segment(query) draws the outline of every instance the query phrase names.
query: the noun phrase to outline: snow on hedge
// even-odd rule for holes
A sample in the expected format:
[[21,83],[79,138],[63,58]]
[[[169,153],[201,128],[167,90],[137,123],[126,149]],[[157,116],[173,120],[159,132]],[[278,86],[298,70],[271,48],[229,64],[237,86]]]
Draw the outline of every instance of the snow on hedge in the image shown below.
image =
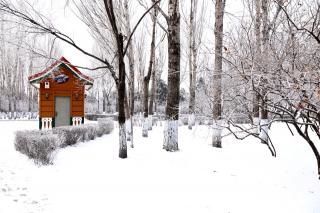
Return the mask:
[[30,158],[34,160],[36,164],[40,164],[45,165],[52,164],[54,158],[54,154],[59,147],[61,148],[79,143],[80,142],[85,142],[91,140],[93,140],[97,137],[101,137],[102,135],[111,133],[113,131],[114,127],[113,121],[110,119],[100,119],[97,124],[85,124],[77,126],[66,126],[54,128],[51,130],[37,130],[17,131],[15,138],[15,149],[20,152],[26,155]]
[[16,132],[15,143],[15,149],[20,152],[26,155],[35,161],[35,163],[40,164],[46,165],[52,163],[54,152],[57,149],[58,145],[57,141],[59,140],[59,136],[54,134],[50,131],[39,131],[33,130],[31,131],[18,131]]

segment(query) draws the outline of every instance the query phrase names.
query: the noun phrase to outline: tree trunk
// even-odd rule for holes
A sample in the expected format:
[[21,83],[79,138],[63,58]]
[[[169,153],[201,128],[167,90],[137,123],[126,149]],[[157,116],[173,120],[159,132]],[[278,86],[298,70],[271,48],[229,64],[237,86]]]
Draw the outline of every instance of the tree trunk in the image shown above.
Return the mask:
[[147,75],[144,78],[144,82],[143,80],[144,86],[143,84],[144,96],[144,119],[143,123],[142,136],[144,137],[148,137],[148,131],[150,126],[149,121],[150,123],[150,119],[148,117],[149,113],[148,109],[149,91],[149,84],[152,72],[153,69],[154,71],[155,51],[155,36],[156,32],[157,14],[157,8],[156,6],[153,10],[154,15],[152,16],[153,21],[152,32],[152,39],[151,44],[150,57],[148,71]]
[[[262,12],[262,22],[263,26],[262,33],[262,57],[263,71],[261,81],[261,122],[262,123],[267,124],[268,122],[267,99],[267,76],[269,71],[268,60],[269,56],[268,45],[269,38],[268,33],[268,4],[268,0],[262,0],[261,4]],[[262,143],[268,143],[268,129],[265,124],[264,128],[261,124],[260,138]]]
[[317,164],[318,176],[320,180],[320,156],[319,152],[317,148],[313,142],[310,138],[308,133],[301,130],[301,126],[299,125],[295,122],[296,123],[293,123],[294,126],[300,136],[305,139],[312,150],[313,153],[316,158]]
[[130,116],[130,110],[128,102],[129,102],[127,92],[126,93],[127,90],[125,86],[125,100],[124,104],[125,108],[125,114],[126,118],[129,118]]
[[106,95],[104,91],[103,93],[103,113],[107,112],[106,111]]
[[[129,86],[130,108],[130,115],[133,116],[134,114],[134,73],[134,60],[133,51],[133,47],[132,43],[130,43],[128,48],[128,54],[127,54],[129,61],[130,77]],[[131,31],[131,27],[130,22],[128,0],[124,0],[124,3],[125,13],[124,13],[126,21],[126,32],[127,36],[130,36],[132,32]]]
[[[29,83],[27,87],[28,95],[28,112],[31,112],[32,110],[32,88],[30,84]],[[30,76],[32,72],[33,68],[33,61],[32,63],[33,58],[31,56],[30,58],[30,62],[28,70],[28,76]]]
[[156,88],[156,67],[154,62],[154,68],[152,73],[151,82],[151,92],[149,104],[149,114],[151,117],[154,113],[154,108],[153,110],[155,98]]
[[119,157],[122,158],[127,158],[127,151],[126,132],[126,128],[125,123],[126,119],[125,114],[125,101],[126,92],[125,87],[126,89],[125,79],[126,71],[125,73],[125,68],[123,52],[123,35],[119,34],[117,39],[119,62],[119,82],[117,86],[118,86],[118,105],[119,113],[118,117],[119,127]]
[[143,84],[143,89],[144,93],[143,100],[144,112],[143,116],[144,118],[143,122],[142,135],[144,137],[148,137],[148,97],[149,81],[146,76],[144,79]]
[[132,136],[131,129],[131,119],[130,110],[129,101],[131,100],[129,100],[127,92],[125,92],[125,109],[126,123],[125,121],[126,125],[126,132],[127,138],[126,136],[127,141],[131,141],[131,134]]
[[12,98],[9,97],[8,99],[9,101],[8,111],[10,112],[14,111],[12,109]]
[[178,124],[179,114],[180,80],[180,21],[179,4],[179,0],[169,0],[168,9],[168,91],[166,109],[166,122],[164,132],[164,148],[168,151],[178,151]]
[[221,148],[222,146],[221,142],[222,124],[223,124],[222,117],[222,108],[221,104],[222,100],[222,90],[221,86],[222,82],[222,64],[223,56],[222,58],[223,38],[223,20],[225,4],[225,0],[216,0],[215,11],[215,54],[214,76],[213,85],[213,94],[214,98],[213,109],[213,129],[214,127],[213,134],[212,143],[213,147]]
[[151,91],[149,103],[149,108],[148,113],[149,115],[148,130],[152,130],[153,123],[152,121],[154,113],[154,108],[153,110],[154,105],[156,89],[156,69],[155,56],[154,56],[153,60],[154,67],[153,65],[153,70],[151,78]]
[[256,78],[261,75],[261,68],[260,64],[261,56],[261,29],[260,31],[261,25],[261,0],[255,0],[255,21],[254,25],[255,31],[255,44],[256,42],[255,49],[255,62],[254,60],[255,69],[252,77],[253,81],[253,115],[252,113],[253,120],[253,124],[256,128],[255,127],[254,133],[259,133],[260,129],[259,125],[260,121],[259,114],[259,102],[260,98],[259,93],[259,89],[258,91],[259,86],[255,84],[258,80]]
[[[129,69],[130,73],[129,88],[129,95],[130,105],[129,103],[130,111],[130,119],[126,121],[129,122],[130,134],[131,148],[135,147],[134,146],[133,139],[133,125],[134,107],[134,82],[135,78],[134,71],[134,65],[133,46],[131,42],[129,45],[128,54],[127,54],[129,61]],[[125,14],[126,24],[126,32],[127,36],[130,36],[132,32],[131,31],[131,27],[130,22],[128,0],[125,0],[124,3]]]
[[195,12],[196,8],[195,7],[196,3],[195,0],[191,0],[191,4],[189,32],[189,91],[190,95],[189,104],[189,109],[188,128],[191,129],[195,124],[195,95],[196,75],[196,61],[197,53],[195,41],[195,31],[196,29],[194,20]]

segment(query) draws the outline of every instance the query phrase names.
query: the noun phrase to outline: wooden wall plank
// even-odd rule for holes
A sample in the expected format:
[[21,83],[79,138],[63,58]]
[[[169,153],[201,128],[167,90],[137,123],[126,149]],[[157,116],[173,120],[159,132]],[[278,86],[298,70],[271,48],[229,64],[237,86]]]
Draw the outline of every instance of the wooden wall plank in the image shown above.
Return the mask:
[[[85,88],[82,82],[67,69],[62,66],[57,74],[63,74],[68,76],[69,78],[67,82],[59,84],[60,83],[55,82],[54,78],[48,78],[43,80],[40,84],[39,108],[39,113],[40,117],[55,117],[55,96],[69,96],[71,101],[70,106],[71,107],[70,111],[72,116],[83,117],[84,115],[84,96]],[[49,82],[50,88],[46,89],[44,88],[46,80]],[[46,93],[50,95],[46,99]]]

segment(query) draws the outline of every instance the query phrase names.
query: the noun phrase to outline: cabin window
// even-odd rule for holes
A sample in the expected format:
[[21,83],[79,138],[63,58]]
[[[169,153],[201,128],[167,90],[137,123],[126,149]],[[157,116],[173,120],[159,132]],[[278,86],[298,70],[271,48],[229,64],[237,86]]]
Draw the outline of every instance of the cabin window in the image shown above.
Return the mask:
[[49,82],[45,82],[45,89],[49,89],[50,87],[50,86]]

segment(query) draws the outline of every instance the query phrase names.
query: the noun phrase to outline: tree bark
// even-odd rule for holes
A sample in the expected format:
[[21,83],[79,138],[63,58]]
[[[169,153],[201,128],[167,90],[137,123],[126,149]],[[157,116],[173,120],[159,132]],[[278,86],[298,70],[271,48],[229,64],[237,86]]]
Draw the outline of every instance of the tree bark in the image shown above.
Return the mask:
[[131,129],[131,122],[130,107],[129,103],[130,101],[128,97],[127,88],[125,88],[126,92],[125,93],[125,100],[124,105],[125,109],[126,125],[126,136],[127,134],[126,139],[127,141],[131,141],[131,134],[132,136]]
[[301,126],[299,126],[295,121],[293,124],[299,135],[306,140],[308,144],[312,150],[313,153],[316,158],[317,164],[318,176],[320,180],[320,156],[319,152],[317,148],[313,142],[308,135],[308,133],[304,132],[301,130]]
[[[129,87],[129,97],[130,117],[129,115],[130,119],[126,121],[129,123],[129,136],[131,143],[131,148],[135,147],[134,146],[133,139],[133,126],[134,106],[134,84],[135,80],[134,69],[134,63],[133,46],[131,42],[129,45],[128,54],[127,54],[129,61],[129,70],[130,74]],[[124,0],[124,4],[125,14],[124,12],[126,23],[126,32],[127,36],[131,35],[131,29],[129,13],[129,9],[128,0]]]
[[[32,110],[32,100],[33,102],[32,95],[32,89],[30,84],[29,83],[27,87],[28,91],[27,89],[28,93],[28,112],[31,112]],[[31,57],[30,56],[30,61],[28,73],[29,77],[31,74],[32,69],[33,71],[33,61],[32,63],[33,58]]]
[[179,116],[180,78],[180,59],[181,55],[180,50],[180,19],[179,4],[179,0],[169,0],[168,7],[168,20],[167,18],[168,26],[168,91],[166,109],[166,123],[164,133],[164,148],[168,151],[178,151],[178,122]]
[[127,149],[126,134],[125,129],[126,131],[125,124],[126,119],[125,114],[125,92],[126,94],[125,87],[126,87],[125,80],[125,76],[126,74],[125,69],[125,65],[123,59],[124,59],[123,50],[123,35],[119,33],[117,40],[118,52],[119,60],[119,82],[117,86],[118,86],[118,99],[119,107],[118,105],[119,111],[118,119],[119,125],[119,141],[120,145],[119,150],[119,157],[122,158],[127,158]]
[[104,88],[103,90],[103,109],[102,110],[104,114],[106,111],[106,92]]
[[191,0],[190,22],[189,25],[189,92],[190,96],[189,103],[189,111],[188,128],[191,129],[195,124],[195,120],[194,116],[195,112],[195,95],[196,75],[196,63],[197,53],[195,41],[195,30],[196,30],[194,18],[195,18],[195,13],[196,9],[195,7],[196,3],[195,0]]
[[119,115],[118,113],[119,133],[119,158],[127,158],[127,152],[126,129],[125,122],[126,120],[125,111],[126,81],[125,83],[126,75],[124,59],[124,53],[123,34],[119,33],[114,12],[113,1],[111,0],[104,0],[105,9],[113,32],[116,43],[117,48],[118,64],[119,77],[118,79],[114,77],[116,83],[118,95],[118,109]]
[[[134,61],[133,50],[133,46],[131,42],[129,45],[128,54],[127,54],[129,61],[130,77],[129,86],[130,90],[129,88],[130,106],[130,115],[133,116],[134,114],[134,74]],[[125,15],[126,23],[126,32],[127,36],[131,35],[131,27],[130,22],[129,11],[128,0],[124,0]]]
[[[151,77],[151,75],[154,69],[155,53],[155,41],[157,13],[157,8],[156,6],[153,10],[154,15],[152,16],[153,21],[152,30],[152,39],[151,44],[150,55],[148,71],[147,75],[144,78],[143,84],[144,96],[143,95],[144,99],[144,118],[142,132],[142,136],[144,137],[148,137],[148,132],[150,125],[149,126],[150,119],[148,119],[149,111],[148,107],[149,93],[149,84]],[[152,2],[154,3],[155,1],[153,0]]]
[[255,52],[254,65],[255,67],[254,72],[252,77],[253,81],[253,110],[252,115],[253,121],[253,125],[256,126],[254,133],[259,133],[259,121],[260,123],[259,114],[259,102],[260,98],[258,89],[259,87],[256,83],[257,79],[256,78],[261,75],[261,65],[260,67],[261,59],[261,0],[255,0],[255,19],[254,23],[255,35]]
[[151,92],[149,104],[149,116],[152,116],[154,113],[154,105],[156,89],[156,65],[154,61],[154,67],[151,78]]
[[225,4],[225,0],[216,0],[215,11],[215,54],[214,76],[213,85],[213,96],[214,100],[213,107],[213,114],[214,126],[212,144],[215,147],[221,148],[222,146],[221,142],[222,124],[222,108],[221,104],[222,100],[222,90],[221,86],[222,82],[222,62],[223,58],[222,54],[223,42],[223,20]]
[[[262,0],[261,4],[262,12],[262,43],[262,61],[263,67],[262,71],[261,84],[261,122],[267,123],[268,121],[267,100],[267,77],[269,70],[268,61],[269,55],[269,51],[268,45],[269,37],[268,33],[269,29],[268,20],[268,0]],[[262,131],[262,128],[260,134],[261,142],[264,143],[268,143],[268,129],[264,127]]]
[[[148,105],[148,99],[149,91],[148,93],[149,85],[149,80],[146,75],[146,77],[144,77],[143,85],[143,89],[144,93],[143,100],[144,111],[143,116],[144,116],[142,132],[142,136],[144,137],[148,137]],[[149,67],[150,69],[150,65],[149,63]]]

